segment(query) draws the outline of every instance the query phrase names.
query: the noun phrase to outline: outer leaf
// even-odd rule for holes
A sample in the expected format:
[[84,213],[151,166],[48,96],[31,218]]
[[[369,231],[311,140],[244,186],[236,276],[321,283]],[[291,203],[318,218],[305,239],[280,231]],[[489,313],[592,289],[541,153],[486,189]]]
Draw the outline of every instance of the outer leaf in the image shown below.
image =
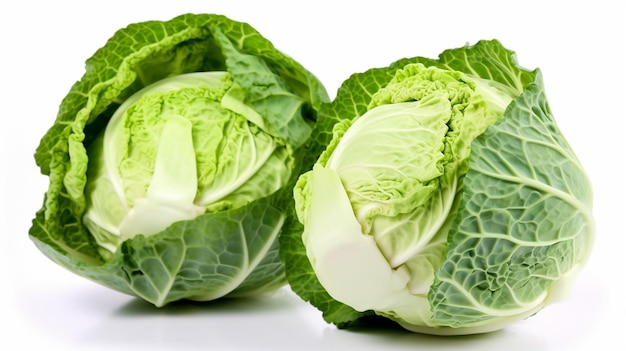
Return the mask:
[[441,324],[453,327],[478,325],[488,320],[494,325],[533,314],[546,303],[547,291],[568,283],[568,279],[586,260],[593,238],[593,222],[591,214],[591,186],[579,162],[557,127],[548,106],[540,74],[536,81],[527,87],[524,93],[510,105],[501,122],[491,127],[471,144],[470,171],[466,174],[464,192],[459,214],[452,225],[446,260],[437,273],[430,294],[434,319]]
[[165,231],[152,236],[139,236],[123,243],[111,260],[102,264],[91,264],[38,239],[42,227],[36,226],[32,229],[33,239],[40,249],[56,262],[80,275],[122,292],[138,296],[159,306],[184,298],[207,300],[214,296],[221,297],[224,292],[239,296],[255,292],[259,286],[266,286],[268,290],[282,285],[284,276],[282,264],[276,259],[278,254],[277,236],[281,229],[285,216],[280,209],[270,205],[265,199],[231,211],[203,215],[194,220],[175,223]]
[[[226,62],[233,77],[246,92],[246,102],[251,104],[257,112],[266,118],[275,135],[282,138],[295,147],[300,146],[310,138],[312,120],[308,121],[302,118],[303,109],[306,109],[305,102],[297,95],[291,92],[286,83],[275,74],[262,58],[254,55],[240,53],[234,46],[220,31],[216,31],[216,36],[228,57]],[[315,116],[304,116],[312,119]]]
[[452,49],[444,51],[439,58],[440,64],[435,64],[436,66],[466,73],[485,79],[499,82],[514,89],[519,93],[523,92],[525,87],[534,81],[535,73],[521,68],[516,61],[514,52],[506,49],[497,40],[486,41],[482,40],[472,46],[467,46],[457,49]]

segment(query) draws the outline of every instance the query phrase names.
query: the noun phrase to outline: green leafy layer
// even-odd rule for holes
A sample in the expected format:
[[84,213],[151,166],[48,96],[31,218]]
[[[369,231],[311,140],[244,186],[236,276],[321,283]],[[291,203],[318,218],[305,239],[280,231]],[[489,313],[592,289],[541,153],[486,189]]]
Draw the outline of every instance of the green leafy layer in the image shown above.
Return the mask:
[[472,325],[487,320],[496,323],[536,312],[536,308],[560,296],[550,296],[550,290],[555,290],[562,284],[567,285],[588,256],[593,240],[592,200],[589,182],[578,160],[557,127],[548,106],[540,75],[536,82],[526,87],[525,91],[509,108],[501,123],[493,126],[472,143],[472,153],[469,170],[465,178],[464,193],[459,213],[452,226],[447,257],[437,275],[431,291],[434,318],[443,324],[453,327]]

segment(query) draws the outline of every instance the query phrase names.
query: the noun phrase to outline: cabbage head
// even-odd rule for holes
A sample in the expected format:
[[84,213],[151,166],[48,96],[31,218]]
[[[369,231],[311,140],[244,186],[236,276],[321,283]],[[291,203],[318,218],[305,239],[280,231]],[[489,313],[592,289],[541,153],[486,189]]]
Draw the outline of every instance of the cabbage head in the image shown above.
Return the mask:
[[277,236],[293,218],[292,188],[302,169],[311,169],[303,161],[312,159],[305,146],[311,135],[319,105],[328,99],[325,89],[316,78],[296,61],[282,53],[250,26],[219,15],[203,14],[186,14],[167,21],[151,21],[132,24],[120,30],[86,62],[86,71],[62,102],[55,122],[41,141],[34,157],[43,174],[49,175],[49,188],[30,230],[30,237],[45,255],[69,270],[113,289],[142,298],[158,306],[182,299],[205,300],[254,294],[275,289],[286,283],[283,265],[279,258]]
[[[562,299],[590,252],[593,240],[592,195],[590,183],[576,156],[558,128],[547,103],[540,70],[529,71],[518,66],[513,53],[494,40],[443,52],[437,60],[419,57],[399,60],[389,66],[355,74],[343,83],[333,103],[322,108],[314,141],[324,150],[311,171],[301,175],[294,190],[297,213],[302,226],[293,228],[280,240],[292,290],[321,310],[327,321],[345,328],[368,320],[389,319],[411,331],[433,334],[469,334],[493,331],[533,315],[549,303]],[[333,135],[325,133],[333,125]]]

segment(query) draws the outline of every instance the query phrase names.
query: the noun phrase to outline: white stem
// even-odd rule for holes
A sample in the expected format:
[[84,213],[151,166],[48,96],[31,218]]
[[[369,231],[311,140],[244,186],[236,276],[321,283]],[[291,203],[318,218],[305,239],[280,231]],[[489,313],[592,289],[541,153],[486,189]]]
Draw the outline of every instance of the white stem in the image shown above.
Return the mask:
[[162,131],[156,157],[154,173],[145,198],[135,200],[135,205],[128,213],[120,225],[120,233],[124,239],[132,237],[138,234],[150,235],[161,231],[176,221],[193,219],[204,212],[204,208],[193,203],[197,190],[197,180],[195,150],[193,145],[192,130],[192,123],[182,116],[168,116]]

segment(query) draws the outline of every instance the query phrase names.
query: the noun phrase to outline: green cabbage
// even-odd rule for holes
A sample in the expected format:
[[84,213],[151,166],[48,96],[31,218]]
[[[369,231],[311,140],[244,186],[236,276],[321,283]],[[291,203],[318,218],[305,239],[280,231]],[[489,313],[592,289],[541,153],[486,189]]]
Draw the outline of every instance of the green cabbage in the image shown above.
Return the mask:
[[492,331],[532,315],[551,302],[561,299],[592,248],[593,230],[591,185],[576,156],[558,129],[549,108],[539,70],[529,71],[518,67],[513,53],[494,40],[443,52],[437,60],[422,58],[403,59],[387,67],[356,74],[343,83],[334,101],[320,110],[320,121],[312,139],[323,152],[311,171],[300,176],[294,191],[297,212],[301,225],[295,225],[281,239],[288,280],[296,293],[320,309],[327,321],[346,328],[373,315],[389,319],[412,331],[436,334],[468,334]]
[[67,269],[116,290],[140,297],[158,306],[181,299],[210,300],[226,296],[242,296],[275,289],[285,284],[284,266],[279,258],[277,237],[285,225],[293,221],[292,188],[300,172],[310,168],[314,155],[306,148],[320,104],[328,100],[325,89],[315,77],[298,63],[282,53],[250,26],[218,15],[185,14],[168,21],[152,21],[132,24],[120,30],[87,61],[86,72],[62,101],[56,121],[43,138],[35,154],[36,163],[51,181],[42,208],[37,214],[30,231],[31,238],[44,254]]

